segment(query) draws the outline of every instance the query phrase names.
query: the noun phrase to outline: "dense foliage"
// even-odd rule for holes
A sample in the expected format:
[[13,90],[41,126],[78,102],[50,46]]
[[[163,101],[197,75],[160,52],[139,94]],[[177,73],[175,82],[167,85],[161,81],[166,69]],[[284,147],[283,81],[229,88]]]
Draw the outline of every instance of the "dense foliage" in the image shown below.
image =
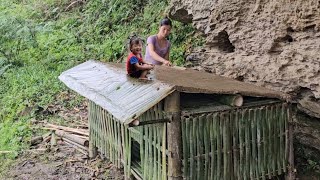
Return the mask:
[[[0,136],[0,150],[12,150],[18,152],[26,143],[31,134],[29,123],[30,119],[35,117],[39,112],[51,103],[58,100],[56,95],[67,89],[57,78],[61,72],[73,66],[89,59],[95,59],[101,61],[107,61],[122,62],[127,54],[126,44],[128,36],[134,33],[144,38],[157,32],[159,20],[165,16],[165,9],[168,2],[161,0],[80,0],[76,1],[64,0],[0,0]],[[171,37],[172,47],[171,58],[176,65],[183,65],[186,53],[192,48],[191,42],[195,45],[201,44],[201,37],[196,37],[192,26],[175,22]]]

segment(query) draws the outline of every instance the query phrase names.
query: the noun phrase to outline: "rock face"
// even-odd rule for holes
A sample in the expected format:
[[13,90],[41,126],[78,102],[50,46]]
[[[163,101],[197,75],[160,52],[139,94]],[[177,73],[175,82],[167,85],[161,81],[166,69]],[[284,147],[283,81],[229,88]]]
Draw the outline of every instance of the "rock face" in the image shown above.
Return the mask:
[[[306,114],[319,120],[320,116],[320,12],[320,1],[308,0],[298,0],[294,1],[286,0],[257,0],[253,1],[243,0],[172,0],[169,13],[171,18],[185,23],[192,22],[196,29],[202,32],[206,39],[204,47],[196,49],[187,57],[187,61],[191,62],[194,68],[252,83],[272,89],[288,93],[294,97],[293,101],[298,103],[298,108]],[[297,139],[299,141],[305,141],[314,126],[303,125],[309,129],[300,133]],[[320,151],[320,140],[314,137],[310,143],[304,144]]]

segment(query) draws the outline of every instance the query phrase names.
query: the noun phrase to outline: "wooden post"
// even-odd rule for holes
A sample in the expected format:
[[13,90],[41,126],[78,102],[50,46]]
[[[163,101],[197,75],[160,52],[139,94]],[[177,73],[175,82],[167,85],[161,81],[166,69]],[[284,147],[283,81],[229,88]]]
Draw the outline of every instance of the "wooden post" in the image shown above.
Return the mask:
[[175,91],[165,99],[165,105],[164,107],[166,112],[171,120],[167,127],[168,127],[168,149],[169,153],[168,162],[168,179],[171,180],[182,180],[182,144],[180,114],[181,116],[180,109],[180,93],[176,91]]
[[93,113],[97,113],[96,112],[94,108],[94,103],[90,101],[90,104],[88,108],[89,113],[87,114],[89,114],[88,118],[89,124],[89,158],[93,159],[94,158],[97,156],[98,152],[97,153],[97,148],[94,144],[94,139],[93,135],[94,136],[92,132],[94,118],[93,120]]

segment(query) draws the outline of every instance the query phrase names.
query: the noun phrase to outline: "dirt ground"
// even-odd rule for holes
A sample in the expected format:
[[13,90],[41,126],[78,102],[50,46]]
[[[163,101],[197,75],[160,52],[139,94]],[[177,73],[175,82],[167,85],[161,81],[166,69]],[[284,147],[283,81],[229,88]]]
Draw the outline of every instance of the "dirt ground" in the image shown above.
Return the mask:
[[118,169],[111,163],[106,159],[102,159],[98,156],[96,159],[90,160],[85,156],[78,152],[74,148],[64,144],[59,144],[58,146],[48,151],[31,151],[27,152],[20,156],[6,175],[5,179],[30,180],[41,180],[45,179],[56,180],[71,180],[75,179],[79,180],[94,179],[115,179],[120,180],[124,179],[123,172],[121,169]]

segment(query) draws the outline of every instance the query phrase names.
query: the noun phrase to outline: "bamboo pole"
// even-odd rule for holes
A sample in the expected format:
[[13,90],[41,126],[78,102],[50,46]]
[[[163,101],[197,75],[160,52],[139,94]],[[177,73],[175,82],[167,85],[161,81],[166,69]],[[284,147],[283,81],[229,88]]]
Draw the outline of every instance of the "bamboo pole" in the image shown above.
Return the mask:
[[[145,155],[144,160],[144,161],[143,165],[144,163],[143,174],[143,179],[147,179],[148,171],[147,173],[148,167],[148,157],[149,159],[148,154],[149,150],[148,149],[149,147],[147,143],[147,140],[144,140],[145,147],[144,150],[145,148],[144,157]],[[148,137],[148,128],[149,128],[148,126],[144,126],[144,135],[142,136],[147,137]]]
[[72,128],[63,126],[56,125],[48,123],[47,122],[46,126],[50,127],[50,128],[62,130],[69,132],[76,133],[82,135],[89,136],[89,133],[86,131],[79,129]]
[[190,167],[190,162],[189,160],[191,156],[190,149],[191,146],[190,141],[191,137],[190,132],[193,130],[191,129],[190,128],[190,119],[191,118],[187,117],[185,122],[186,128],[186,140],[185,142],[186,146],[185,153],[185,160],[186,168],[184,173],[184,178],[189,177],[190,171],[191,170]]
[[89,145],[89,141],[85,139],[79,138],[68,133],[60,130],[56,130],[55,132],[57,136],[59,136],[63,138],[65,138],[69,140],[77,143],[83,146],[88,147]]
[[248,111],[246,108],[244,111],[245,115],[244,113],[245,130],[245,160],[244,158],[245,162],[245,168],[244,173],[245,177],[244,179],[250,178],[250,130],[249,126],[250,126],[248,118]]
[[181,126],[180,117],[180,93],[176,91],[166,97],[165,102],[165,112],[171,114],[172,118],[172,122],[168,124],[168,145],[169,155],[168,159],[169,175],[169,180],[183,179],[182,178],[182,174],[181,170],[182,164],[181,160],[182,158]]
[[233,122],[232,120],[233,128],[233,155],[234,159],[233,163],[234,173],[234,177],[236,177],[240,178],[239,165],[239,115],[238,110],[236,110],[233,115]]
[[194,149],[195,145],[194,146],[194,141],[196,132],[195,127],[196,127],[195,124],[196,123],[194,119],[194,117],[192,117],[191,120],[190,127],[191,125],[190,130],[190,139],[189,137],[190,145],[190,177],[191,179],[195,179],[194,170],[195,170],[194,166],[195,166],[194,158],[193,158],[196,154],[194,153],[196,153]]
[[228,173],[229,175],[228,168],[228,144],[227,131],[228,121],[226,117],[226,115],[223,111],[220,116],[222,127],[222,143],[223,147],[222,151],[223,155],[223,179],[229,180]]
[[249,112],[249,126],[251,131],[250,138],[251,143],[248,144],[251,144],[250,151],[251,149],[251,153],[250,170],[250,175],[251,179],[255,178],[256,176],[256,170],[257,164],[255,158],[256,160],[256,134],[255,117],[255,111],[252,109],[250,109]]
[[282,149],[281,153],[282,161],[282,166],[283,172],[286,172],[286,162],[285,145],[285,140],[286,136],[284,135],[286,135],[285,122],[286,116],[285,118],[285,113],[286,107],[285,109],[285,104],[283,103],[281,107],[281,123],[282,121],[281,126],[281,131],[282,135],[280,137],[281,144]]
[[210,139],[211,157],[210,170],[210,179],[213,180],[215,179],[215,167],[216,169],[215,161],[216,163],[215,157],[216,149],[215,142],[216,144],[216,139],[214,134],[216,133],[216,125],[217,113],[213,114],[209,114],[208,116],[208,119],[210,123],[210,129],[209,133]]
[[167,178],[167,168],[166,164],[167,160],[166,155],[166,143],[167,135],[166,137],[167,131],[167,124],[164,124],[163,128],[162,137],[162,180],[166,180]]
[[223,125],[222,123],[223,119],[221,118],[221,114],[218,114],[219,117],[217,123],[218,128],[217,129],[217,168],[216,166],[217,170],[217,179],[223,179],[221,175],[221,158],[222,152],[221,154],[222,147],[222,143],[221,141],[222,133],[219,131],[223,129]]
[[182,139],[182,145],[183,149],[182,147],[183,153],[183,176],[186,177],[187,177],[187,172],[188,166],[187,161],[188,163],[187,148],[187,135],[186,128],[187,130],[186,125],[188,120],[184,117],[181,117],[181,121],[182,127],[181,125]]
[[208,119],[209,115],[208,116],[207,114],[203,120],[205,125],[203,129],[204,131],[204,139],[203,137],[204,141],[204,152],[205,156],[204,163],[205,161],[204,166],[204,177],[206,180],[209,176],[209,167],[210,167],[209,165],[210,161],[209,157],[210,149],[209,151],[210,143],[210,139],[209,134],[210,128],[209,130],[210,124],[210,120]]
[[257,108],[256,115],[257,131],[257,151],[258,157],[257,162],[258,166],[257,171],[257,176],[260,177],[258,176],[263,176],[264,178],[264,174],[262,173],[264,166],[263,168],[262,157],[262,150],[261,145],[262,145],[261,143],[262,137],[261,137],[263,132],[262,131],[261,122],[262,124],[261,109],[260,107],[258,110]]
[[289,146],[288,161],[289,162],[288,173],[286,177],[289,180],[293,180],[295,179],[294,166],[294,160],[293,143],[293,128],[292,121],[293,123],[292,114],[292,107],[288,107],[287,113],[288,119],[288,128],[289,132],[288,137]]

